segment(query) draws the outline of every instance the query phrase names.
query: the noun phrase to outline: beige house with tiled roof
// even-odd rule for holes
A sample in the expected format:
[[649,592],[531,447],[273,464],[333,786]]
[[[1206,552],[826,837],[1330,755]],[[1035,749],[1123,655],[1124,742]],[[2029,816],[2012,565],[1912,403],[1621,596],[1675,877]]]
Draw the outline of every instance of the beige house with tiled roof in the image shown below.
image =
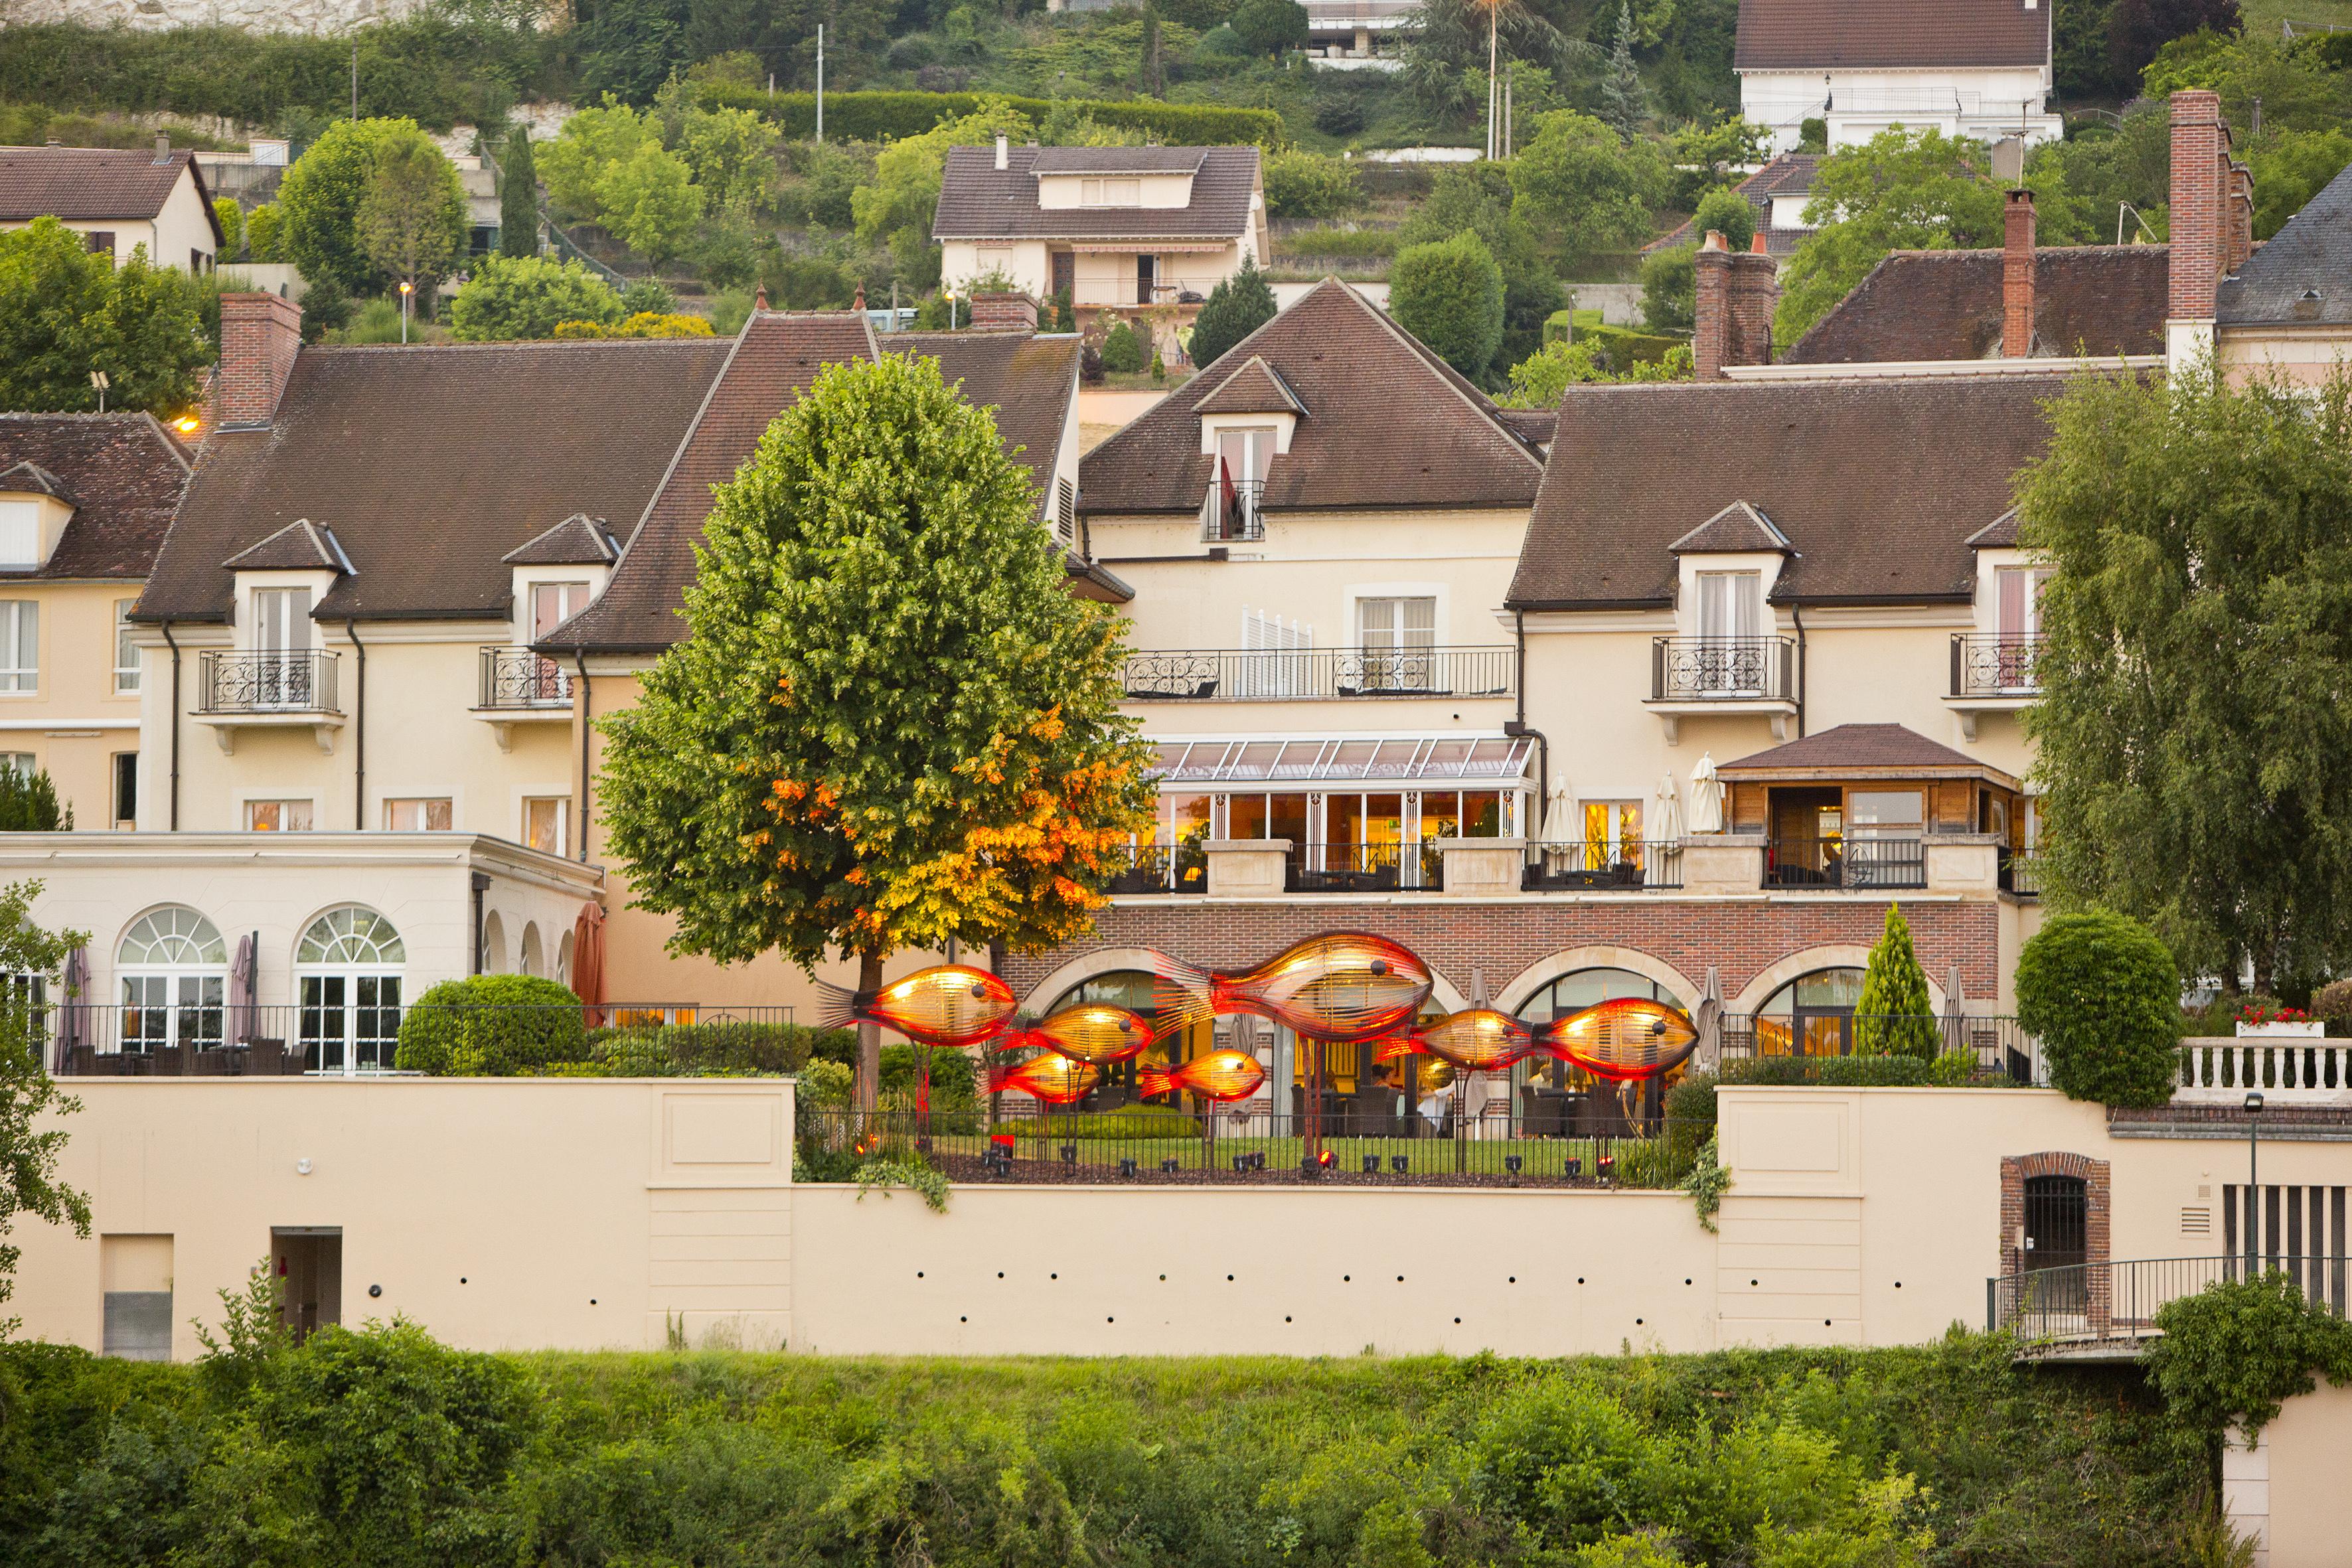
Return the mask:
[[1733,64],[1740,81],[1742,118],[1769,129],[1774,153],[1793,151],[1807,119],[1825,121],[1829,152],[1853,146],[1896,125],[1992,142],[2017,135],[2032,143],[2062,137],[2063,119],[2047,107],[2053,89],[2053,0],[1740,0]]
[[199,273],[213,270],[225,243],[202,172],[190,151],[173,151],[160,135],[152,152],[51,146],[0,148],[0,229],[19,228],[47,215],[84,235],[89,247],[122,261],[142,247],[152,263]]

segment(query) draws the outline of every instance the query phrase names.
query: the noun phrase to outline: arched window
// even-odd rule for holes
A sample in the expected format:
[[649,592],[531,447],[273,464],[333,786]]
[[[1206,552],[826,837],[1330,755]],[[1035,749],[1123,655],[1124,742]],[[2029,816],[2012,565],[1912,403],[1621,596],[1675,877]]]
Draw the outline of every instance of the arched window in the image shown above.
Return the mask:
[[[1565,1017],[1598,1003],[1628,998],[1652,1001],[1687,1013],[1685,1002],[1667,987],[1638,973],[1615,967],[1592,967],[1566,973],[1543,985],[1519,1005],[1516,1016],[1538,1031],[1558,1018]],[[1539,1057],[1523,1064],[1517,1075],[1522,1088],[1531,1087],[1546,1092],[1589,1089],[1593,1087],[1590,1075],[1568,1063]],[[1530,1111],[1523,1095],[1522,1114]]]
[[1754,1021],[1756,1049],[1761,1055],[1843,1055],[1852,1053],[1852,1020],[1860,997],[1865,971],[1853,967],[1832,967],[1801,975],[1780,988],[1757,1010]]
[[487,973],[506,973],[508,963],[504,923],[499,914],[494,910],[486,915],[482,930],[482,952],[481,972]]
[[526,922],[521,938],[520,972],[526,976],[544,976],[545,969],[541,940],[536,922]]
[[128,928],[117,949],[117,967],[122,1007],[121,1047],[128,1051],[149,1051],[163,1047],[219,1047],[224,1044],[225,1005],[227,980],[227,951],[217,929],[202,914],[182,906],[169,906],[148,912]]
[[573,952],[573,936],[570,931],[564,931],[559,942],[554,977],[558,982],[568,985],[571,982]]
[[384,1069],[393,1066],[401,1014],[404,948],[397,931],[380,913],[360,906],[344,906],[321,914],[305,930],[295,952],[302,1046],[310,1069],[337,1074]]

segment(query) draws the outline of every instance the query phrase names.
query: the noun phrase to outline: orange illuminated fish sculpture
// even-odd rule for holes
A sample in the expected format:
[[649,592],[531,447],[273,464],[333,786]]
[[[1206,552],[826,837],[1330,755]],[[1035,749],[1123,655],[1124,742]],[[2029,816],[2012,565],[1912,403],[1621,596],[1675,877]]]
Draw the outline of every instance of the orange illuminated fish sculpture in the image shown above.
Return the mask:
[[1469,1071],[1493,1071],[1506,1069],[1531,1052],[1534,1037],[1526,1023],[1492,1008],[1473,1006],[1383,1042],[1375,1058],[1390,1061],[1413,1053],[1431,1055]]
[[1366,933],[1335,932],[1303,941],[1254,969],[1237,973],[1213,972],[1161,957],[1155,967],[1153,1009],[1168,1033],[1219,1015],[1247,1014],[1269,1018],[1309,1038],[1343,1042],[1367,1041],[1393,1032],[1414,1018],[1433,987],[1433,977],[1424,963],[1401,943]]
[[1017,1091],[1053,1104],[1066,1104],[1080,1099],[1098,1083],[1101,1074],[1097,1067],[1051,1051],[1017,1065],[992,1069],[988,1079],[989,1093]]
[[1151,1025],[1136,1013],[1112,1005],[1087,1003],[1064,1008],[1033,1024],[1017,1016],[992,1048],[1000,1052],[1024,1048],[1047,1050],[1075,1060],[1100,1066],[1132,1058],[1148,1047],[1155,1037]]
[[1003,980],[991,973],[961,965],[939,965],[917,972],[869,993],[820,984],[819,1023],[822,1027],[839,1027],[854,1022],[872,1022],[927,1047],[962,1047],[986,1042],[1003,1030],[1015,1012],[1015,996]]
[[1252,1055],[1233,1048],[1213,1051],[1175,1068],[1146,1066],[1139,1073],[1139,1093],[1146,1097],[1184,1089],[1208,1100],[1225,1101],[1241,1100],[1254,1093],[1265,1080],[1265,1068]]
[[1650,1078],[1681,1064],[1696,1050],[1698,1036],[1687,1017],[1678,1010],[1647,999],[1620,998],[1593,1005],[1548,1025],[1533,1037],[1536,1051],[1568,1062],[1602,1079],[1623,1081]]

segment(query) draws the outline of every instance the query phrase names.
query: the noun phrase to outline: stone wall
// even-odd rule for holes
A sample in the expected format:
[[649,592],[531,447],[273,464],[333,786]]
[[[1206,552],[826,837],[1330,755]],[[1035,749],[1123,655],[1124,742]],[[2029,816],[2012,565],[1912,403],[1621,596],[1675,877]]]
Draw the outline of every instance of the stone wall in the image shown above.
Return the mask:
[[419,8],[424,0],[0,0],[0,25],[68,22],[101,26],[122,26],[147,31],[183,26],[226,25],[258,32],[335,33],[366,21],[401,17]]

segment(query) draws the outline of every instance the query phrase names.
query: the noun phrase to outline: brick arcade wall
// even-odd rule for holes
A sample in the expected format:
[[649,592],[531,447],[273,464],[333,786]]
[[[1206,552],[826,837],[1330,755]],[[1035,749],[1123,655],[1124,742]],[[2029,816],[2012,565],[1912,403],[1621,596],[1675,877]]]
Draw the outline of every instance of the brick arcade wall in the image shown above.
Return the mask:
[[[1566,950],[1601,944],[1633,949],[1671,966],[1698,985],[1713,964],[1727,1002],[1761,972],[1790,954],[1826,944],[1871,945],[1884,931],[1886,900],[1796,901],[1725,900],[1471,902],[1437,900],[1389,903],[1303,897],[1280,903],[1242,904],[1174,899],[1118,902],[1098,912],[1092,936],[1043,953],[1007,955],[998,969],[1023,996],[1066,963],[1105,949],[1151,947],[1194,963],[1222,968],[1252,966],[1305,937],[1333,931],[1360,929],[1402,942],[1466,996],[1475,963],[1496,996],[1532,966]],[[1923,969],[1939,985],[1957,963],[1969,996],[1995,995],[1999,909],[1993,902],[1920,902],[1903,905]]]

